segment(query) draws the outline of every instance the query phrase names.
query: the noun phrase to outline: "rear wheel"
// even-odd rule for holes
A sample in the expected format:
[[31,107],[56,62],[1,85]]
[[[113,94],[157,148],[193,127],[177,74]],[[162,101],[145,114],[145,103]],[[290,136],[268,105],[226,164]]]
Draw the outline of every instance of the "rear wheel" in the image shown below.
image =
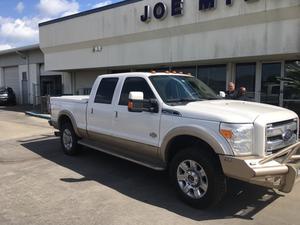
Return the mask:
[[62,147],[65,154],[70,155],[74,155],[79,152],[77,151],[79,150],[78,139],[77,135],[76,135],[72,125],[68,122],[66,123],[64,123],[61,128],[61,137],[60,135],[61,143]]
[[215,156],[199,149],[195,148],[188,148],[181,151],[175,155],[171,162],[170,167],[170,176],[172,183],[180,197],[183,201],[192,206],[198,208],[207,208],[215,205],[220,202],[222,198],[226,192],[226,179],[223,173],[219,163]]

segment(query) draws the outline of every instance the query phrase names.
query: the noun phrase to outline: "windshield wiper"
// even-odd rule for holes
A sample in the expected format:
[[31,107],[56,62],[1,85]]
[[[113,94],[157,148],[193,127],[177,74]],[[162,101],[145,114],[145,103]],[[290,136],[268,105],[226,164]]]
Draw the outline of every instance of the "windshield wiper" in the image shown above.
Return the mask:
[[165,101],[168,103],[185,102],[189,102],[202,101],[202,99],[194,99],[182,98],[180,99],[172,99]]

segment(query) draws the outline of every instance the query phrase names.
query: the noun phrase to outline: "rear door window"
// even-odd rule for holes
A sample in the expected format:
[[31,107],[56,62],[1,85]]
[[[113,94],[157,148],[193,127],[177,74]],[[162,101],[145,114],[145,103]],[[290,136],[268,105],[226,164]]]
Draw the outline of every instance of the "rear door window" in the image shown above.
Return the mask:
[[96,103],[107,104],[111,104],[112,102],[113,96],[116,86],[118,82],[118,78],[103,78],[100,83],[96,94],[94,102]]

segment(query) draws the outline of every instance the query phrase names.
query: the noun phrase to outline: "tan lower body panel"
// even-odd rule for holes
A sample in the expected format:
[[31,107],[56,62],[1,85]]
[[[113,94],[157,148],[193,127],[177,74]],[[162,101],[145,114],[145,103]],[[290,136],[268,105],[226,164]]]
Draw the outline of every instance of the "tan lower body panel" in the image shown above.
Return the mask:
[[159,170],[166,168],[164,162],[159,158],[158,151],[158,147],[136,142],[103,134],[92,132],[88,132],[88,135],[83,135],[82,143],[85,145],[113,155],[118,156],[143,165]]

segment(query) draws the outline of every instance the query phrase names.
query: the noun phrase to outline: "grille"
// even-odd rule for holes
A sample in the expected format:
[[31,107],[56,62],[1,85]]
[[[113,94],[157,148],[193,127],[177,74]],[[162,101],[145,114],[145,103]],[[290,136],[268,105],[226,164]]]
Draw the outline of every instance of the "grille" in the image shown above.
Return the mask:
[[273,154],[286,147],[297,142],[298,136],[297,138],[298,130],[297,119],[293,119],[293,120],[278,122],[270,124],[267,125],[266,132],[266,153],[269,154]]

